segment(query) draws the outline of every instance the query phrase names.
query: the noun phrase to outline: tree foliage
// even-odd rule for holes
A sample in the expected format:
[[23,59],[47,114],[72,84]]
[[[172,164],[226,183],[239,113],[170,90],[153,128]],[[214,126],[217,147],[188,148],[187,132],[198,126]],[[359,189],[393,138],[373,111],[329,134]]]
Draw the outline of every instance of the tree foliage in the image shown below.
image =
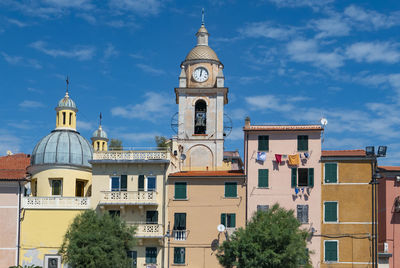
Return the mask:
[[118,139],[111,139],[109,145],[110,150],[123,150],[122,141]]
[[170,148],[171,145],[170,140],[163,136],[155,136],[155,142],[158,149],[163,149],[165,150],[166,148]]
[[93,210],[88,210],[76,216],[73,222],[69,227],[64,237],[63,243],[59,251],[63,258],[63,263],[68,263],[71,267],[78,268],[101,268],[116,267],[121,268],[130,267],[127,255],[127,251],[131,250],[135,243],[134,237],[135,227],[129,227],[118,217],[111,217],[108,213],[98,214]]
[[219,247],[217,257],[221,265],[225,267],[251,268],[258,267],[268,268],[287,267],[287,268],[303,266],[304,267],[311,267],[306,247],[306,240],[308,232],[300,229],[300,224],[293,214],[293,210],[287,211],[276,204],[266,212],[260,211],[255,213],[245,229],[241,228],[232,235],[229,241],[226,241]]

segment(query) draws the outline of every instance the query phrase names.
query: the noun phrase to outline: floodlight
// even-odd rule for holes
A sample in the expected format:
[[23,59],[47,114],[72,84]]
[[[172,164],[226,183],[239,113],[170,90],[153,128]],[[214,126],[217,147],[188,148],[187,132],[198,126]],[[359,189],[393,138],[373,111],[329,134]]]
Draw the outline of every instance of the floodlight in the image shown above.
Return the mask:
[[380,146],[379,145],[378,150],[377,156],[380,157],[384,157],[386,156],[387,146]]
[[367,157],[368,156],[373,156],[375,154],[375,150],[374,146],[367,146],[365,149]]

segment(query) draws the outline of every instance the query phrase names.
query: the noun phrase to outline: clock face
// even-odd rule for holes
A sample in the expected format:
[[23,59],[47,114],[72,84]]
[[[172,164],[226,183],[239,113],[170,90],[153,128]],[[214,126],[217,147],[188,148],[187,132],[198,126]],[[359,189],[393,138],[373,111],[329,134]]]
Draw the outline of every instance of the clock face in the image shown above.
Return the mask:
[[207,69],[203,67],[197,67],[193,72],[193,77],[195,81],[199,82],[203,82],[207,80],[209,76]]

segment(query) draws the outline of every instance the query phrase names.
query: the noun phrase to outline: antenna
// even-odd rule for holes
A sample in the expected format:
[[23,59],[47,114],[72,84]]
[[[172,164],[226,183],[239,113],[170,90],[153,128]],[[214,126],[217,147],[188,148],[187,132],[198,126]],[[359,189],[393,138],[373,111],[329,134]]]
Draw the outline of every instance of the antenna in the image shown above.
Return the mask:
[[206,24],[204,22],[204,8],[202,8],[202,25]]
[[99,120],[99,125],[101,126],[102,117],[102,113],[100,111]]

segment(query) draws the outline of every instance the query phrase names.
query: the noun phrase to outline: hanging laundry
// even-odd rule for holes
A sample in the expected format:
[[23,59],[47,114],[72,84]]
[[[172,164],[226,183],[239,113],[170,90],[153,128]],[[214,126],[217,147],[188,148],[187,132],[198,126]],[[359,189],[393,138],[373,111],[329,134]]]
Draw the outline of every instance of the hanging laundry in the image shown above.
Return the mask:
[[282,159],[285,160],[288,158],[288,155],[284,154],[283,156],[282,154]]
[[297,154],[293,155],[289,155],[288,158],[289,156],[289,165],[294,166],[298,166],[300,161],[299,155]]
[[297,188],[295,188],[295,194],[297,195],[299,193],[299,189]]
[[278,154],[275,154],[275,158],[277,163],[280,164],[282,161],[282,155]]
[[306,153],[305,151],[304,156],[307,160],[309,157],[309,153],[307,152]]
[[304,157],[302,153],[299,154],[300,159],[302,159]]
[[259,161],[264,162],[266,159],[266,152],[257,152],[257,161]]
[[301,188],[302,193],[304,194],[304,188]]

